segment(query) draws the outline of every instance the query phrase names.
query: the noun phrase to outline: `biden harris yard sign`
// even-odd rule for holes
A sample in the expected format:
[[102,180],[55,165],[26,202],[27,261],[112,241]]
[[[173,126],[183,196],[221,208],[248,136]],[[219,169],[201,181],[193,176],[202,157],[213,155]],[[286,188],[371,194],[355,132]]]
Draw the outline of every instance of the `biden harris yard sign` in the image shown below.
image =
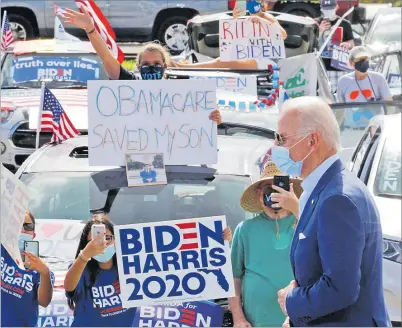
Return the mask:
[[143,305],[154,305],[182,301],[198,301],[235,296],[229,246],[228,242],[223,240],[223,231],[226,226],[226,218],[223,216],[211,217],[151,223],[116,226],[116,247],[122,303],[125,308]]

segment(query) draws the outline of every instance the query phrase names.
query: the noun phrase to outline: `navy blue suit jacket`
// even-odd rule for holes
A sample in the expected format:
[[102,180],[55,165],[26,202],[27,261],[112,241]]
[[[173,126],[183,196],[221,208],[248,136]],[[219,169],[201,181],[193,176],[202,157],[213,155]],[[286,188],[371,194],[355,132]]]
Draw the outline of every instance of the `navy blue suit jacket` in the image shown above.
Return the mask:
[[296,229],[291,248],[291,263],[298,286],[289,293],[285,303],[292,326],[391,326],[386,308],[383,294],[382,273],[383,250],[382,245],[382,234],[379,214],[373,199],[365,185],[352,173],[344,169],[341,161],[337,160],[321,178],[308,200]]

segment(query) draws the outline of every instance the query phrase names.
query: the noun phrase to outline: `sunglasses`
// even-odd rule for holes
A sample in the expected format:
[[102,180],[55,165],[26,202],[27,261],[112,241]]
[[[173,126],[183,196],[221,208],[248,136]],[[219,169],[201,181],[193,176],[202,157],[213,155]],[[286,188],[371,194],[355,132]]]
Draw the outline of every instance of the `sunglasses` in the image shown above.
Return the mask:
[[274,132],[274,136],[275,140],[279,145],[283,145],[287,140],[287,138],[294,136],[300,136],[304,135],[303,133],[299,133],[288,135],[285,136],[285,135],[278,134],[277,132]]
[[34,231],[35,229],[35,224],[31,223],[23,223],[23,229],[27,231]]

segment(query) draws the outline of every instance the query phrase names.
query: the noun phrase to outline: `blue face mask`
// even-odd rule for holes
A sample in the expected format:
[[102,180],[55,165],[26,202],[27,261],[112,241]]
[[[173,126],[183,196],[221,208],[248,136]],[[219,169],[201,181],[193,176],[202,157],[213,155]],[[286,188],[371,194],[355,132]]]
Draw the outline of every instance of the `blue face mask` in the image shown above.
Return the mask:
[[24,250],[24,245],[25,241],[32,241],[33,239],[33,235],[24,233],[21,233],[19,238],[18,245],[21,252],[25,251]]
[[290,157],[290,149],[298,144],[308,136],[306,136],[300,140],[292,146],[288,148],[281,146],[273,146],[271,152],[272,150],[271,158],[272,160],[278,168],[278,169],[292,177],[300,177],[301,175],[303,163],[306,158],[313,152],[311,151],[302,161],[293,161]]
[[164,66],[160,65],[149,65],[145,66],[141,66],[140,69],[141,76],[143,80],[160,80],[163,78],[164,74],[164,70],[165,70]]
[[114,244],[110,244],[104,251],[104,253],[99,254],[93,257],[95,260],[101,263],[105,263],[109,261],[115,254],[115,248]]

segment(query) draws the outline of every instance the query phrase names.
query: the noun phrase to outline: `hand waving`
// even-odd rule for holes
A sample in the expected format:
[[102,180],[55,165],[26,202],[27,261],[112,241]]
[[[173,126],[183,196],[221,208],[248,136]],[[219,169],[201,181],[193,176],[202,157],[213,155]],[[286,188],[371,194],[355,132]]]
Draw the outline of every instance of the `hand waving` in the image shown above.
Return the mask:
[[86,7],[82,7],[83,13],[76,11],[67,8],[66,11],[63,16],[65,22],[79,28],[83,29],[87,32],[91,31],[94,27],[93,19],[90,16],[88,12],[85,8]]

